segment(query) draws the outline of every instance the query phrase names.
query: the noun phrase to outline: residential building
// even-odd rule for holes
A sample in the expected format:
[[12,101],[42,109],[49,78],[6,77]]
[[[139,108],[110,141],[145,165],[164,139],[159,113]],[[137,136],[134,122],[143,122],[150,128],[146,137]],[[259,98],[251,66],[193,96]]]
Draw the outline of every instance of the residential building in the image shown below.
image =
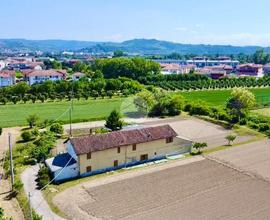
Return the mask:
[[0,72],[0,87],[4,87],[13,85],[14,83],[15,85],[15,80],[16,76],[15,71],[5,70],[4,70]]
[[[163,126],[138,128],[112,132],[108,133],[85,136],[83,137],[71,138],[66,142],[67,152],[64,157],[63,155],[57,156],[46,161],[46,163],[56,179],[56,181],[60,181],[78,176],[86,176],[113,170],[146,162],[166,158],[167,156],[188,153],[191,151],[192,141],[179,136],[177,134],[168,124]],[[59,157],[63,157],[66,162],[60,163],[59,161]],[[70,165],[65,166],[69,160],[70,161]],[[66,167],[63,171],[63,167]],[[60,174],[58,173],[62,170]]]
[[230,58],[224,58],[212,60],[204,57],[197,57],[190,60],[186,60],[187,64],[192,64],[197,66],[197,68],[201,68],[209,66],[213,66],[226,65],[233,66],[231,67],[236,68],[238,64],[239,66],[239,61],[235,60],[231,60]]
[[266,64],[265,66],[264,64],[263,70],[266,75],[270,75],[270,64]]
[[244,76],[251,76],[256,77],[260,78],[258,77],[263,77],[264,75],[263,65],[257,64],[243,64],[238,66],[237,67],[237,76],[241,77]]
[[208,66],[203,68],[199,68],[196,70],[198,74],[206,75],[212,78],[213,79],[217,79],[221,78],[226,77],[230,74],[232,73],[233,69],[231,66],[227,65],[219,65],[217,66]]
[[55,81],[62,80],[66,79],[67,74],[65,70],[59,70],[51,69],[49,70],[29,70],[23,71],[25,80],[27,81],[29,85],[32,85],[36,83],[41,83],[49,80],[51,81]]
[[193,65],[183,65],[175,64],[171,63],[173,64],[161,64],[161,73],[164,74],[186,74],[191,73],[189,72],[193,70],[197,67]]
[[85,74],[80,72],[75,72],[72,76],[72,80],[75,81],[79,80],[80,79],[85,76]]

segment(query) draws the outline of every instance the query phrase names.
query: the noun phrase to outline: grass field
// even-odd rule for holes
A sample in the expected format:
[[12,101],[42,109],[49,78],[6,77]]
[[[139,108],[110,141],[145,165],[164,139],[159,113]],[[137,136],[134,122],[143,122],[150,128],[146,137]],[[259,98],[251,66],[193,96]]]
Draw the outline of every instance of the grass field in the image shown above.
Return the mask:
[[[36,104],[29,103],[23,104],[21,103],[15,104],[0,105],[0,127],[4,127],[21,126],[26,125],[26,117],[31,114],[36,114],[40,117],[41,121],[46,119],[67,122],[69,121],[69,113],[70,101],[62,101],[60,102],[56,102],[34,103]],[[72,115],[72,121],[74,122],[100,120],[108,116],[111,111],[115,109],[119,111],[124,115],[128,115],[128,116],[136,114],[135,107],[133,103],[133,97],[128,98],[119,98],[90,100],[74,100],[74,107]],[[202,100],[214,106],[218,106],[224,105],[226,101],[230,96],[231,90],[216,90],[212,91],[203,91],[181,92],[182,95],[189,100]],[[250,89],[254,93],[257,99],[258,103],[270,103],[270,88],[264,88],[262,89]]]
[[[45,119],[67,122],[69,121],[69,113],[70,101],[62,101],[60,102],[53,102],[39,103],[31,104],[33,103],[21,104],[9,104],[0,106],[0,127],[6,127],[19,126],[26,125],[26,117],[31,114],[37,114],[42,122]],[[119,111],[124,114],[125,113],[134,111],[134,106],[131,98],[114,98],[112,99],[83,100],[74,100],[74,106],[72,116],[73,122],[86,121],[95,120],[99,120],[103,119],[108,116],[111,111],[115,109]]]
[[[183,92],[179,93],[181,94],[186,98],[190,100],[202,100],[209,103],[211,105],[215,106],[220,105],[218,106],[224,105],[226,101],[230,96],[232,90],[214,90],[210,91],[201,91]],[[255,95],[258,103],[261,104],[270,103],[270,88],[263,88],[259,89],[251,89],[251,90]]]

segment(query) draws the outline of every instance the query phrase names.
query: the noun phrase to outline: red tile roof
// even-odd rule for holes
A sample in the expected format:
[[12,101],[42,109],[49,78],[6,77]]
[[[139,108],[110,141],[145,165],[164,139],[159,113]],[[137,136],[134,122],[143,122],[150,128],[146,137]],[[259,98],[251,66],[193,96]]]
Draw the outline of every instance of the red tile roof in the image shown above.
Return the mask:
[[61,76],[65,77],[67,74],[65,70],[58,70],[50,69],[48,70],[33,70],[23,71],[24,73],[27,77],[34,76]]
[[73,146],[76,153],[78,155],[84,154],[92,152],[100,151],[108,149],[113,148],[135,144],[150,142],[156,140],[164,139],[170,137],[176,137],[177,133],[168,125],[153,127],[138,129],[117,131],[104,134],[100,134],[89,136],[75,138],[71,138],[70,141]]
[[16,74],[15,71],[8,70],[4,70],[0,72],[0,77],[4,78],[15,77]]

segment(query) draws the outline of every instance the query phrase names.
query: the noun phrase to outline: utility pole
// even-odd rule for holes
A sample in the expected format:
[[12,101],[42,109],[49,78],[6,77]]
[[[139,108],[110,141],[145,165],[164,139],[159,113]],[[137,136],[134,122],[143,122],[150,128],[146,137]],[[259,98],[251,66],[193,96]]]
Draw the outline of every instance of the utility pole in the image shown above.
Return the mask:
[[33,220],[32,211],[31,199],[31,195],[29,191],[28,196],[29,203],[30,215],[30,220]]
[[70,108],[69,111],[70,127],[69,131],[70,130],[69,134],[71,138],[72,134],[72,108]]
[[13,191],[14,181],[14,175],[13,160],[12,150],[11,137],[11,133],[9,133],[8,136],[9,145],[10,161],[10,169],[11,179],[12,189]]

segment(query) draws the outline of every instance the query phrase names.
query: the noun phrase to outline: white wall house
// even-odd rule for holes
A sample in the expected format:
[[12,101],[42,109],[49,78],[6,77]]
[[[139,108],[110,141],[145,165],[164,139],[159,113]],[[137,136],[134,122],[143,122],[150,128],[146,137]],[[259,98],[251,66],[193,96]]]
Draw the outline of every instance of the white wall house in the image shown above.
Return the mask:
[[66,71],[62,70],[57,70],[52,69],[48,70],[38,70],[24,71],[25,79],[28,83],[30,85],[41,83],[42,83],[49,80],[51,81],[55,81],[62,80],[66,79],[66,75],[67,75]]
[[0,72],[0,87],[4,87],[13,85],[14,83],[15,85],[15,72],[13,71],[6,71],[8,70]]

